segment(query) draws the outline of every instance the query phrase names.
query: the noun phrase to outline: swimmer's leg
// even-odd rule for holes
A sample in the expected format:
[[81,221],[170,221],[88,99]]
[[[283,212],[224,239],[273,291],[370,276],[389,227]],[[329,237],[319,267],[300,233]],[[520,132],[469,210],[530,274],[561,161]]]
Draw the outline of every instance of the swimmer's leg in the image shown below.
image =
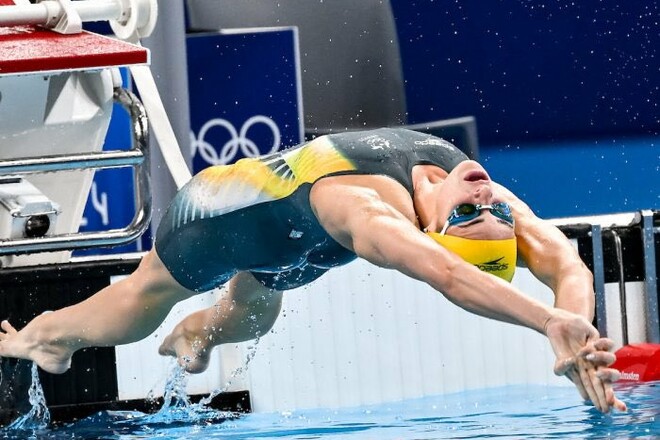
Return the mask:
[[208,366],[211,349],[220,344],[241,342],[253,339],[268,332],[272,327],[280,311],[282,300],[282,291],[269,288],[260,282],[249,272],[240,272],[230,280],[227,293],[213,306],[194,313],[184,318],[164,340],[159,349],[159,354],[175,356],[188,372],[199,373],[205,370]]
[[197,293],[184,288],[174,280],[160,260],[155,251],[151,251],[144,257],[136,271],[128,277],[103,289],[88,299],[78,304],[36,317],[21,330],[17,331],[6,321],[2,322],[0,334],[0,356],[21,358],[34,361],[44,370],[53,373],[62,373],[69,368],[72,354],[79,349],[92,346],[111,346],[133,342],[144,338],[156,329],[164,319],[174,304]]

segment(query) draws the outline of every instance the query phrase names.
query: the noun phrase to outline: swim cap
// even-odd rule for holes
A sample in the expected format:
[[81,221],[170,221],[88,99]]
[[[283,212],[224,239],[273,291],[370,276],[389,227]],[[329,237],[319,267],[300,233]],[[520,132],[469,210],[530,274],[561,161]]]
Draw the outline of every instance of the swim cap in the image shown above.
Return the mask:
[[449,235],[442,235],[436,232],[427,232],[425,233],[445,248],[455,253],[467,262],[474,265],[481,270],[499,277],[509,282],[512,280],[516,267],[517,251],[516,238],[490,240],[470,239]]

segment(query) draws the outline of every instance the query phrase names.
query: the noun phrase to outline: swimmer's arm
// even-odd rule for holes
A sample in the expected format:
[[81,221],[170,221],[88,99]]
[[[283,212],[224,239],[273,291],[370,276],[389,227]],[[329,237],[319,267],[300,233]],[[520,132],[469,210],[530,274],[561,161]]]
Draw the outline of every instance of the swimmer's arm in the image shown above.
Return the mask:
[[[587,341],[597,340],[597,331],[584,317],[549,307],[524,295],[512,285],[496,277],[484,273],[443,248],[419,230],[415,223],[414,209],[395,202],[385,203],[376,192],[346,185],[332,184],[328,181],[324,184],[316,184],[312,189],[310,200],[313,210],[321,224],[334,239],[347,248],[376,265],[397,270],[411,277],[427,283],[457,305],[475,314],[502,321],[528,327],[548,336],[558,359],[557,363],[565,367],[569,365],[566,361],[574,360]],[[580,368],[580,375],[572,378],[583,396],[593,401],[601,411],[608,411],[613,404],[619,408],[625,408],[624,404],[615,400],[611,385],[611,379],[598,380],[594,368]],[[604,366],[611,364],[611,359],[599,363]],[[589,377],[582,378],[582,373],[590,373]],[[563,375],[556,366],[555,371]],[[585,364],[581,358],[578,363]]]
[[527,205],[503,187],[499,186],[501,193],[505,195],[506,201],[511,205],[516,222],[515,231],[518,241],[518,250],[519,254],[535,277],[551,288],[555,295],[555,307],[563,309],[578,314],[590,321],[593,320],[595,296],[593,288],[593,276],[569,241],[561,231],[553,225],[537,217]]
[[[527,327],[543,333],[545,324],[556,311],[524,295],[513,286],[498,278],[484,273],[443,248],[419,230],[411,220],[388,204],[379,200],[378,196],[365,191],[345,190],[336,184],[330,192],[319,198],[318,190],[313,196],[316,202],[315,212],[321,223],[334,239],[363,258],[378,266],[396,270],[415,279],[425,282],[456,304],[473,313],[490,318]],[[351,209],[341,209],[348,205]]]
[[[593,288],[593,276],[581,259],[575,249],[561,231],[553,225],[538,218],[527,205],[517,198],[511,192],[500,186],[500,193],[511,206],[516,222],[515,230],[518,241],[518,251],[533,274],[552,289],[555,295],[555,307],[571,312],[582,317],[586,323],[593,321],[595,296]],[[576,332],[569,327],[557,326],[550,323],[545,331],[557,356],[554,370],[557,375],[566,375],[575,384],[583,398],[592,402],[601,411],[608,412],[612,407],[625,412],[627,406],[615,397],[612,385],[619,374],[608,367],[614,362],[614,356],[609,352],[612,347],[612,341],[600,337],[595,329],[584,338],[581,331]],[[591,361],[587,361],[587,354],[595,356]]]

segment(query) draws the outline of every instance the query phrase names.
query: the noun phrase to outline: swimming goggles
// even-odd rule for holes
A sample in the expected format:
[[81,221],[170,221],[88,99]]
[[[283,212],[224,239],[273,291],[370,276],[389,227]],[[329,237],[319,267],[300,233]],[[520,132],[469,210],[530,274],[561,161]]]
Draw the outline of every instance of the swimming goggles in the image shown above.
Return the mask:
[[502,220],[513,227],[514,223],[514,219],[509,205],[504,202],[499,202],[488,205],[473,204],[467,203],[460,204],[451,212],[440,233],[441,235],[445,234],[449,226],[453,226],[461,223],[468,222],[476,218],[480,215],[482,210],[488,210],[496,217]]

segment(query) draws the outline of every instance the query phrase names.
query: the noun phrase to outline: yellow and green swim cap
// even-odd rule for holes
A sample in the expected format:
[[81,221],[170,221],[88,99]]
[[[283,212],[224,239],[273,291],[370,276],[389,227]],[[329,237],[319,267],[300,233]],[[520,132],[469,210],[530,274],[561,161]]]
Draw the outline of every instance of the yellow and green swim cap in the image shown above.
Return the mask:
[[460,256],[462,259],[483,271],[499,277],[509,282],[512,280],[515,272],[517,257],[517,249],[516,238],[488,240],[464,238],[450,235],[445,235],[435,232],[427,232],[425,233],[445,248]]

